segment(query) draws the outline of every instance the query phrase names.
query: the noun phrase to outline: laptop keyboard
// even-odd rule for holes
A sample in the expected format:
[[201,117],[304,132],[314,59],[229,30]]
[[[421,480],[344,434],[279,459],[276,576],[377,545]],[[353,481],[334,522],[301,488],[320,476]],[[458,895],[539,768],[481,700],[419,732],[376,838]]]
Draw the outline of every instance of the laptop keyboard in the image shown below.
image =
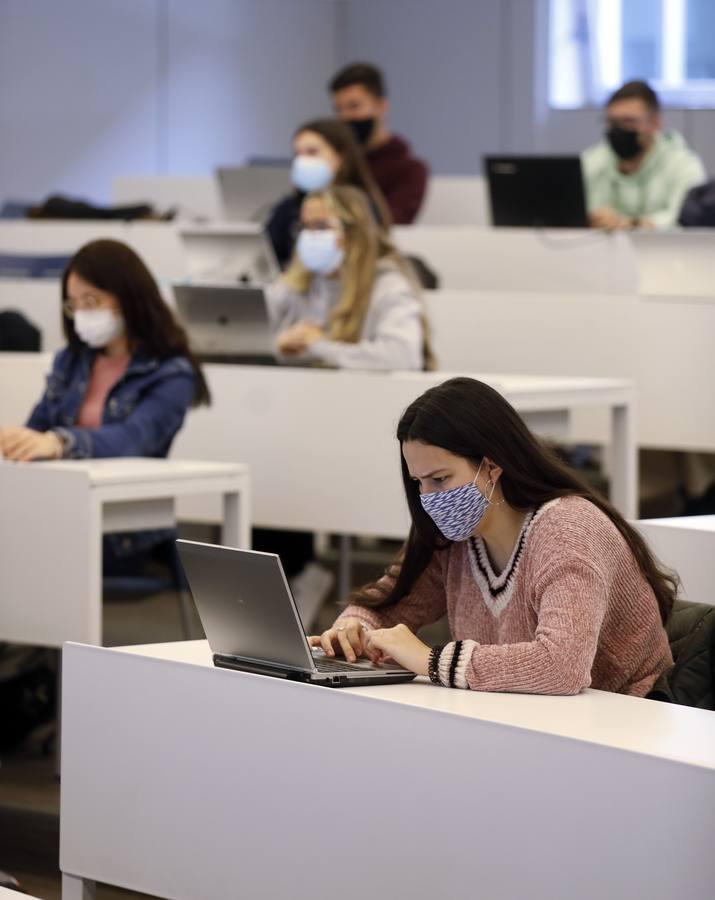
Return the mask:
[[313,658],[317,670],[321,672],[330,672],[350,670],[357,671],[365,671],[367,667],[364,665],[355,665],[343,660],[338,660],[320,656],[314,655]]

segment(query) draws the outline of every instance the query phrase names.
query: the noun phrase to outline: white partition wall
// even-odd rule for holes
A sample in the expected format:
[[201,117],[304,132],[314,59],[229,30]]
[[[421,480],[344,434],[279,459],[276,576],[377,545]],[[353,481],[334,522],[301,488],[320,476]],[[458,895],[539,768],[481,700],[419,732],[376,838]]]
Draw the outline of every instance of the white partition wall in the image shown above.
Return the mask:
[[715,606],[715,515],[703,515],[662,519],[642,520],[635,523],[660,561],[678,574],[680,581],[680,595],[686,600]]
[[638,282],[635,255],[627,236],[623,234],[610,235],[584,230],[552,230],[432,226],[396,226],[394,233],[396,243],[403,252],[421,257],[436,271],[443,289],[473,290],[578,292],[623,294],[636,291]]
[[9,221],[0,221],[0,253],[35,254],[65,254],[71,257],[84,243],[101,238],[109,238],[125,242],[139,254],[159,281],[184,278],[187,273],[177,225],[169,222],[126,222],[93,220],[75,221],[57,220],[33,221]]

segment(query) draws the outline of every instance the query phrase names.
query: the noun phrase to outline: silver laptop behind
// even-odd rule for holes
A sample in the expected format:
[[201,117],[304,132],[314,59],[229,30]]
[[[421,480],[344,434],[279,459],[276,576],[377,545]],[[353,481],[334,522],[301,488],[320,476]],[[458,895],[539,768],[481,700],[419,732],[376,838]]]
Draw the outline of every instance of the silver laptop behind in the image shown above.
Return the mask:
[[221,167],[217,169],[219,188],[224,215],[227,220],[244,222],[253,221],[266,221],[273,207],[292,189],[289,169],[278,166],[264,166],[253,165],[238,167]]
[[189,334],[193,348],[204,361],[212,361],[263,364],[278,364],[274,352],[274,344],[264,292],[261,288],[208,284],[174,284],[173,289],[178,314]]
[[365,660],[350,664],[341,659],[328,658],[318,650],[311,650],[278,555],[178,540],[177,547],[197,609],[217,666],[336,687],[409,681],[415,677],[413,673],[393,665],[376,666]]
[[278,277],[280,269],[271,243],[260,224],[242,223],[233,225],[221,224],[182,227],[179,234],[189,278],[203,283],[232,281],[237,283],[258,285],[270,283]]

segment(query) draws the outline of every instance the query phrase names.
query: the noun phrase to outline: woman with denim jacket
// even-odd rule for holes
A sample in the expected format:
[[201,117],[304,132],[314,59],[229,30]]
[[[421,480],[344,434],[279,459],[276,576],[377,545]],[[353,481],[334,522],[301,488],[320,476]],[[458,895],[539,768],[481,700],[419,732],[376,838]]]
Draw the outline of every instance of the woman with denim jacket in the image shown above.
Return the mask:
[[[13,426],[0,429],[0,449],[6,459],[21,461],[64,458],[76,459],[126,456],[165,457],[190,405],[209,404],[209,391],[199,365],[190,348],[186,334],[163,299],[154,278],[138,255],[126,245],[114,240],[96,240],[82,247],[68,264],[62,279],[63,329],[69,345],[56,354],[44,394],[23,427]],[[156,532],[148,545],[156,543]],[[128,550],[126,538],[121,544]]]
[[36,459],[136,456],[165,457],[189,407],[209,402],[208,388],[184,332],[160,294],[158,286],[142,260],[125,244],[112,240],[96,240],[82,247],[68,264],[62,280],[63,329],[69,345],[56,355],[44,394],[32,412],[25,427],[7,427],[0,430],[0,446],[6,459],[25,461]]

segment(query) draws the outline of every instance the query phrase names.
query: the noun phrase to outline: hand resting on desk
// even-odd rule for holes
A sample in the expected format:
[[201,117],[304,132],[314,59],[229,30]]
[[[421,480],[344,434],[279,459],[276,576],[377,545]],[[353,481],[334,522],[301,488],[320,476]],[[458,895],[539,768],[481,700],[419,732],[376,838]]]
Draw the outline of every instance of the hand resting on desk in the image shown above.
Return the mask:
[[312,343],[323,338],[325,333],[317,323],[309,321],[303,321],[289,327],[279,334],[277,338],[277,349],[281,354],[289,356],[303,353]]
[[23,462],[38,459],[56,459],[62,457],[62,443],[59,437],[52,431],[42,432],[23,427],[13,426],[0,429],[0,451],[4,459]]

